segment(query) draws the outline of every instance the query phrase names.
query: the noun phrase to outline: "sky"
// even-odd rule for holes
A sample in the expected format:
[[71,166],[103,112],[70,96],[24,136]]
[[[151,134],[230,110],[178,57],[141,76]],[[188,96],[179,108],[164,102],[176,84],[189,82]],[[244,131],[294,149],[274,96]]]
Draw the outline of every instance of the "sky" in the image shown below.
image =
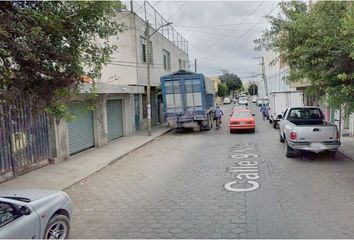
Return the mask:
[[[202,73],[207,76],[216,76],[221,75],[224,70],[237,74],[245,82],[249,81],[249,76],[260,72],[259,59],[255,59],[263,54],[254,50],[255,45],[252,41],[261,36],[262,32],[270,27],[270,26],[264,18],[267,14],[276,15],[279,9],[276,1],[191,1],[187,0],[181,1],[148,1],[167,21],[172,22],[172,26],[189,42],[189,53],[191,70],[194,70],[194,59],[197,59],[197,71]],[[138,4],[142,5],[143,1]]]

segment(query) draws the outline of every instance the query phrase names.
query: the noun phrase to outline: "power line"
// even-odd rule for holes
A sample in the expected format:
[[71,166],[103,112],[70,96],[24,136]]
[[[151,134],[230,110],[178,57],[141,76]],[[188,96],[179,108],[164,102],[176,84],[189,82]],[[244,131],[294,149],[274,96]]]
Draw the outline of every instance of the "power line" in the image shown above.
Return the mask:
[[[255,9],[248,14],[246,18],[245,18],[238,24],[232,29],[229,31],[231,32],[236,30],[239,26],[245,22],[246,22],[247,19],[258,10],[258,8],[266,1],[262,1],[261,3],[257,5]],[[218,40],[214,42],[207,47],[208,48],[215,44],[215,43],[219,42],[219,38]],[[224,38],[223,36],[220,40]]]
[[[228,48],[232,45],[234,44],[244,37],[256,26],[257,26],[257,24],[263,20],[263,16],[258,22],[254,24],[251,28],[242,35],[234,42],[232,41],[227,45],[220,50],[219,49],[219,53],[224,50]],[[272,13],[276,8],[278,8],[279,5],[277,5],[269,11],[266,15],[268,15]]]
[[156,2],[153,6],[154,7],[159,4],[162,0],[160,0]]
[[189,1],[185,0],[175,12],[168,18],[167,17],[167,21],[174,17],[184,6],[184,5]]
[[[229,27],[241,24],[248,25],[255,24],[253,23],[245,23],[239,22],[241,23],[230,24],[214,25],[191,25],[187,26],[183,25],[175,25],[175,27],[186,28],[199,28],[216,29],[223,29],[219,27]],[[266,22],[261,22],[263,23],[258,23],[261,24],[269,24]],[[225,28],[222,30],[232,30],[230,29],[225,29]]]

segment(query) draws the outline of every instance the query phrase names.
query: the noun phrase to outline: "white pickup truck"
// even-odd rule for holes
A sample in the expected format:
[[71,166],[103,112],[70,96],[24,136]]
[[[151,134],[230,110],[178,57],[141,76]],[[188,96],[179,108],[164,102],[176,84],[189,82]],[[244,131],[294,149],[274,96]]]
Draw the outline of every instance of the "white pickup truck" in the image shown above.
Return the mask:
[[286,157],[292,157],[295,150],[303,150],[318,153],[322,151],[330,151],[330,153],[335,154],[340,145],[339,137],[339,133],[336,125],[324,121],[324,116],[321,110],[317,107],[292,107],[287,109],[283,115],[278,117],[281,119],[279,125],[280,142],[285,142],[285,153]]

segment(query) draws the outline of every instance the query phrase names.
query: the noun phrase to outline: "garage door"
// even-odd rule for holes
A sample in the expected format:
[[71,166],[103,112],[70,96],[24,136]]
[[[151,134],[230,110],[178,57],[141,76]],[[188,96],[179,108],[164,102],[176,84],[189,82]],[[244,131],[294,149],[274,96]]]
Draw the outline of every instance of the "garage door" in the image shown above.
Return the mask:
[[122,100],[107,100],[107,116],[108,136],[108,140],[110,141],[118,138],[123,136],[123,132],[122,111]]
[[94,131],[93,114],[93,110],[88,110],[89,106],[88,102],[74,102],[69,105],[69,110],[72,115],[76,118],[68,123],[69,145],[70,155],[74,154],[92,147],[94,146]]

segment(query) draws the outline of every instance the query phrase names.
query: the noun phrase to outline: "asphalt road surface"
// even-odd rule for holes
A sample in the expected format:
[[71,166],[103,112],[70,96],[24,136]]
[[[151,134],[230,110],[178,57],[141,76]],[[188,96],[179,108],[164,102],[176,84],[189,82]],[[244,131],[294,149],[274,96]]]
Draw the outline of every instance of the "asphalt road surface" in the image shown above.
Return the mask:
[[249,105],[256,115],[256,132],[229,134],[228,121],[232,105],[224,106],[225,116],[220,130],[213,129],[209,131],[197,132],[172,132],[141,148],[112,165],[98,172],[66,190],[73,201],[74,212],[71,235],[72,238],[354,238],[354,162],[338,154],[334,157],[324,154],[317,155],[308,153],[301,154],[293,158],[285,158],[284,145],[279,142],[278,130],[273,128],[267,121],[262,121],[258,108],[253,104]]

